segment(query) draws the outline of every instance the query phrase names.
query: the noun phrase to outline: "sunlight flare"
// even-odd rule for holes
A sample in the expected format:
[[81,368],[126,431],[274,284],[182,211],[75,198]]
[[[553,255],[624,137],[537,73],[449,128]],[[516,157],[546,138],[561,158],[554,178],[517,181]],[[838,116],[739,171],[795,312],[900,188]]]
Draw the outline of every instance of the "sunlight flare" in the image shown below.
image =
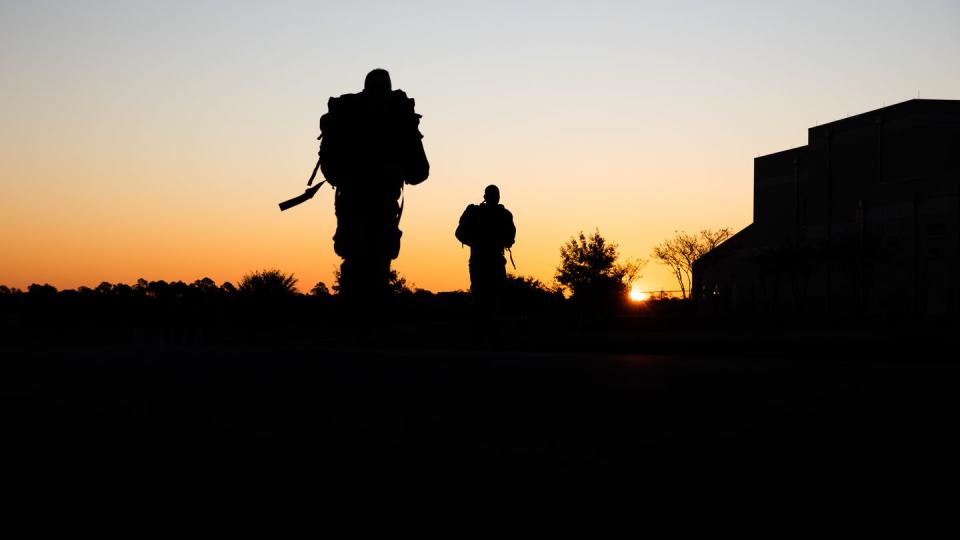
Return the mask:
[[649,294],[645,292],[640,290],[637,285],[633,285],[629,293],[629,297],[631,301],[636,302],[644,302],[649,298]]

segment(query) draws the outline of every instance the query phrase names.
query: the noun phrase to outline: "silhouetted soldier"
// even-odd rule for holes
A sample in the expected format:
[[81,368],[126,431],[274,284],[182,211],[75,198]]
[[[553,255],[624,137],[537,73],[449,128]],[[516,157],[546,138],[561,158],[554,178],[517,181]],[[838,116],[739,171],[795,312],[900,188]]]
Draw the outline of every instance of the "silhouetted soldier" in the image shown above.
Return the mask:
[[414,112],[414,100],[400,90],[393,90],[388,72],[382,69],[376,69],[367,74],[363,92],[330,98],[327,113],[321,117],[320,167],[326,180],[336,187],[335,207],[337,227],[334,237],[334,250],[342,259],[339,282],[341,293],[350,296],[378,296],[386,293],[391,263],[399,254],[401,232],[399,228],[402,206],[398,204],[404,184],[419,184],[428,177],[429,167],[418,128],[420,115]]
[[471,292],[478,297],[492,298],[498,295],[506,279],[504,250],[509,248],[514,244],[516,231],[512,215],[503,205],[499,204],[500,194],[498,187],[491,184],[484,191],[484,202],[478,205],[468,205],[461,216],[455,235],[460,242],[471,247],[469,266],[471,282]]

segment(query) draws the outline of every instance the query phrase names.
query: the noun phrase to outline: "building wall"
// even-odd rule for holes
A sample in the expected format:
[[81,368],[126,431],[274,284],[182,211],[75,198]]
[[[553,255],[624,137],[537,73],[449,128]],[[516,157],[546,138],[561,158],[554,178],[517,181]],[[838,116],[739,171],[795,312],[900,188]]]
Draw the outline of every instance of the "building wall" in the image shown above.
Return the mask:
[[802,147],[754,159],[754,211],[753,220],[757,225],[757,230],[763,234],[765,242],[794,241],[798,232],[800,207],[799,185],[805,184],[807,179],[806,158],[807,147]]
[[914,100],[809,129],[808,145],[754,159],[754,224],[696,264],[697,300],[704,311],[760,313],[819,313],[879,315],[959,316],[960,312],[960,112],[960,101]]

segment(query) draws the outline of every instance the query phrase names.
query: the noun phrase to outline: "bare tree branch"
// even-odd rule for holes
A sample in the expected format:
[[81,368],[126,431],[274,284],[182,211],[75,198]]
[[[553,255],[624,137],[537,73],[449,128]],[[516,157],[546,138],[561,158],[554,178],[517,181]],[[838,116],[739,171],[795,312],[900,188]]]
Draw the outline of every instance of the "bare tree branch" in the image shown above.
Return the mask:
[[692,291],[693,263],[716,247],[731,236],[730,228],[722,228],[715,231],[710,229],[703,229],[697,234],[692,234],[681,231],[675,232],[675,236],[666,240],[653,248],[652,257],[660,263],[670,268],[678,282],[683,298],[687,299]]

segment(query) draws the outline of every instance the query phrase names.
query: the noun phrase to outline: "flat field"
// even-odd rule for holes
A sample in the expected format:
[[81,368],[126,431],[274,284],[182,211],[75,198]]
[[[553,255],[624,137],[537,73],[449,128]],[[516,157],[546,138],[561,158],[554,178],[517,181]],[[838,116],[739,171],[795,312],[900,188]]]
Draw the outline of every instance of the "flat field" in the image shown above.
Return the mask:
[[772,494],[796,493],[813,486],[825,497],[947,482],[957,469],[956,413],[960,408],[960,367],[940,357],[872,358],[851,354],[819,356],[651,355],[395,349],[305,344],[284,346],[118,346],[5,348],[0,366],[0,407],[9,470],[23,486],[52,490],[93,484],[129,494],[154,494],[171,490],[185,494],[293,493],[302,491],[348,500],[444,497],[522,500],[532,497],[664,496],[743,489]]

